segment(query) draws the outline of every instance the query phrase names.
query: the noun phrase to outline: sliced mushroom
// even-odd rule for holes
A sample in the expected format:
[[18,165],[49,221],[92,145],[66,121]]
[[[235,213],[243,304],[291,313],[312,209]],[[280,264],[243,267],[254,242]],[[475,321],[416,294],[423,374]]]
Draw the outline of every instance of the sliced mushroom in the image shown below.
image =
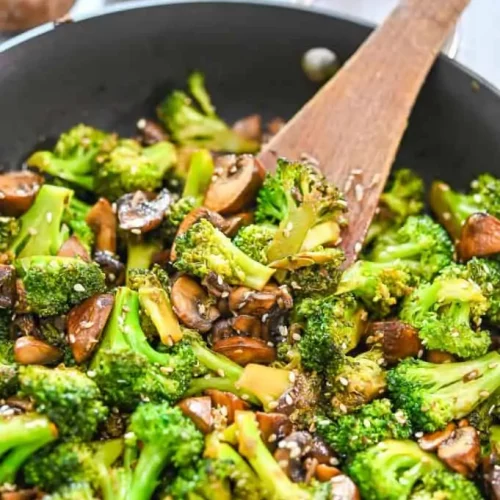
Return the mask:
[[117,200],[117,207],[119,226],[122,230],[130,231],[136,234],[146,233],[155,229],[160,225],[164,217],[165,212],[173,201],[172,195],[167,189],[163,189],[157,194],[140,191],[126,194]]
[[227,236],[232,238],[242,227],[247,226],[253,223],[254,218],[253,213],[249,212],[243,212],[226,218],[227,226],[225,233]]
[[297,431],[290,434],[279,443],[278,447],[274,453],[274,457],[280,466],[290,479],[295,482],[304,482],[306,474],[306,472],[302,464],[302,459],[306,457],[310,451],[312,444],[312,435],[305,431]]
[[12,322],[12,333],[13,337],[22,336],[39,336],[39,333],[36,320],[34,315],[30,314],[16,314]]
[[228,338],[223,339],[216,342],[212,347],[214,351],[224,355],[241,366],[245,366],[250,363],[269,364],[276,360],[276,350],[261,339],[237,336]]
[[142,118],[137,123],[137,128],[140,134],[140,140],[144,146],[149,146],[155,144],[159,142],[169,140],[168,135],[165,130],[160,124],[148,119]]
[[18,171],[16,172],[10,172],[0,175],[0,214],[17,217],[21,215],[30,208],[40,187],[43,183],[43,177],[30,171]]
[[12,309],[15,305],[17,298],[16,276],[15,267],[8,265],[0,265],[0,309]]
[[231,287],[219,276],[214,272],[212,271],[203,279],[202,284],[208,291],[211,295],[217,298],[228,298],[231,291]]
[[188,327],[204,333],[209,331],[215,321],[219,318],[220,314],[218,310],[212,303],[209,297],[203,288],[194,280],[186,276],[181,276],[175,280],[172,287],[171,294],[171,300],[174,311],[177,315],[182,323]]
[[79,364],[89,359],[98,344],[107,321],[113,307],[114,297],[112,294],[99,294],[91,297],[73,308],[68,314],[67,327],[69,344],[71,348],[75,361]]
[[262,322],[257,318],[252,316],[246,315],[240,315],[235,317],[231,320],[231,324],[236,333],[240,335],[243,335],[259,339],[261,334],[262,328]]
[[334,500],[360,500],[361,498],[359,491],[356,485],[348,476],[342,474],[334,477],[330,480],[331,484],[331,498]]
[[435,350],[427,350],[425,356],[425,360],[431,363],[440,364],[450,363],[456,361],[456,358],[451,354],[443,351]]
[[500,465],[489,463],[484,474],[485,484],[487,491],[490,495],[491,500],[500,500]]
[[386,362],[390,364],[395,364],[401,360],[410,357],[417,357],[422,349],[422,345],[418,335],[418,331],[410,325],[398,320],[385,321],[375,322],[370,325],[369,334],[380,341]]
[[98,264],[105,275],[106,279],[106,284],[109,286],[117,286],[122,285],[125,281],[125,265],[120,261],[118,256],[108,251],[96,251],[94,255],[94,261]]
[[293,305],[293,300],[286,287],[280,287],[273,284],[268,284],[260,292],[243,286],[233,289],[229,296],[229,306],[232,311],[237,314],[242,314],[260,317],[271,312],[275,305],[284,310],[291,309]]
[[265,170],[262,164],[252,155],[226,155],[221,157],[217,160],[214,177],[206,193],[204,204],[208,209],[218,212],[224,215],[231,215],[242,211],[252,203],[254,202],[256,193],[261,186],[265,175]]
[[7,491],[1,493],[1,500],[35,500],[40,497],[40,491],[36,488],[29,489],[24,489],[16,491]]
[[21,397],[17,395],[10,397],[6,399],[6,403],[9,407],[17,409],[21,412],[29,412],[34,411],[35,407],[34,402],[30,399]]
[[315,476],[317,480],[321,482],[325,482],[329,481],[334,477],[339,476],[343,473],[340,470],[333,466],[325,464],[318,464],[315,469]]
[[212,344],[214,344],[221,340],[229,338],[237,335],[232,326],[232,319],[220,319],[215,322],[211,331],[211,340]]
[[191,419],[199,430],[205,434],[208,434],[212,429],[213,424],[212,407],[212,399],[208,396],[201,396],[199,397],[193,397],[187,398],[178,403],[178,405],[182,412]]
[[272,413],[256,412],[256,416],[260,431],[263,440],[270,449],[274,450],[279,442],[291,433],[293,429],[293,425],[288,416],[281,413],[271,412]]
[[229,392],[222,391],[212,389],[204,391],[211,399],[213,406],[217,408],[225,408],[224,413],[226,414],[227,424],[229,425],[234,422],[235,412],[241,410],[247,410],[250,408],[249,404],[237,396]]
[[237,134],[246,139],[259,141],[261,137],[262,133],[262,117],[258,114],[252,114],[241,119],[234,123],[232,128]]
[[469,260],[473,257],[485,257],[500,253],[500,220],[493,216],[485,213],[477,213],[472,215],[467,219],[462,228],[460,237],[456,247],[458,256],[461,261],[465,261]]
[[87,214],[86,221],[94,233],[96,238],[95,243],[95,250],[109,252],[112,254],[116,254],[116,240],[117,224],[116,217],[111,204],[106,198],[100,198]]
[[47,343],[32,336],[25,336],[17,339],[14,348],[14,358],[17,363],[25,365],[37,364],[42,365],[50,365],[55,363],[62,358],[63,354],[61,350]]
[[63,257],[77,257],[81,259],[86,262],[90,262],[90,257],[86,249],[75,235],[73,235],[63,243],[58,251],[57,255]]
[[309,455],[311,457],[317,460],[318,464],[326,464],[331,465],[332,461],[337,461],[332,451],[322,438],[316,435],[313,437],[313,441]]
[[434,451],[445,441],[452,435],[456,428],[456,426],[454,423],[450,422],[445,429],[423,435],[418,441],[419,446],[425,451]]
[[449,467],[453,470],[465,476],[469,477],[473,475],[479,465],[480,461],[481,451],[479,435],[477,431],[474,427],[469,426],[456,429],[449,438],[439,445],[437,452],[438,457]]

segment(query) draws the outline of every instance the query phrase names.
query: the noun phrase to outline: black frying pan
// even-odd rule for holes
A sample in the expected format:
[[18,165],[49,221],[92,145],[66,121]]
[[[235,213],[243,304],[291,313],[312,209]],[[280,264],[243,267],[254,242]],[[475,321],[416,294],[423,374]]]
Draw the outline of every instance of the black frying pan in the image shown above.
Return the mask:
[[[18,168],[29,151],[43,140],[54,137],[79,121],[132,135],[137,118],[153,114],[155,105],[174,85],[182,85],[189,70],[197,67],[207,74],[208,85],[222,115],[230,121],[257,111],[267,117],[278,115],[289,118],[317,89],[301,72],[300,59],[305,50],[317,46],[331,47],[346,61],[370,32],[369,27],[321,13],[268,4],[263,3],[238,3],[210,2],[149,5],[129,10],[110,13],[53,29],[40,29],[37,36],[29,35],[0,54],[0,165],[8,169]],[[473,90],[476,77],[454,62],[440,57],[419,99],[397,163],[414,167],[428,179],[440,177],[454,184],[463,184],[480,171],[491,171],[500,176],[500,94],[481,81],[480,91]]]

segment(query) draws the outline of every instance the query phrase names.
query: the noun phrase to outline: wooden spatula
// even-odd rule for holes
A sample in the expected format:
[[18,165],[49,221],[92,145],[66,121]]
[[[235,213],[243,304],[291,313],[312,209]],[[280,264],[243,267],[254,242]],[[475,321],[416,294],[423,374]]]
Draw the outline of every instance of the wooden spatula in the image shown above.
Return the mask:
[[349,227],[342,236],[342,243],[348,263],[354,261],[373,216],[407,124],[410,113],[423,83],[445,40],[469,0],[403,0],[388,18],[364,43],[343,67],[287,124],[262,151],[259,158],[270,171],[275,168],[277,155],[298,160],[304,153],[316,159],[327,178],[345,191],[349,207]]

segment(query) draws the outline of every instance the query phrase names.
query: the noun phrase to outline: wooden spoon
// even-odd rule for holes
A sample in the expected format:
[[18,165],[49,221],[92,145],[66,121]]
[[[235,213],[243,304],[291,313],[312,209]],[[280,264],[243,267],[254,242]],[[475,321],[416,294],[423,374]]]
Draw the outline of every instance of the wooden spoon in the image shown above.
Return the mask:
[[363,44],[343,67],[287,124],[270,142],[258,157],[270,171],[275,168],[277,155],[296,160],[306,154],[318,161],[321,169],[328,179],[344,190],[349,206],[349,226],[342,236],[342,245],[346,253],[347,264],[354,261],[370,224],[408,122],[409,115],[427,75],[449,33],[470,0],[403,0],[387,19]]

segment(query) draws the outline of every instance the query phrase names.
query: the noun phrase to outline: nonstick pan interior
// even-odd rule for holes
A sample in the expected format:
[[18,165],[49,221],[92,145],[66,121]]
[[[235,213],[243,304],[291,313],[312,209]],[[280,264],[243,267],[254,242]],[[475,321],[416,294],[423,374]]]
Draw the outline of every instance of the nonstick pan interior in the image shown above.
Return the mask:
[[[267,119],[277,115],[288,118],[315,92],[316,86],[307,80],[299,67],[303,51],[316,46],[329,46],[345,61],[371,31],[369,27],[320,13],[276,5],[249,3],[201,2],[151,6],[112,13],[61,26],[16,45],[0,54],[0,165],[6,169],[18,169],[28,152],[41,142],[55,138],[62,131],[80,121],[131,135],[138,117],[153,115],[155,105],[169,89],[182,85],[189,70],[196,68],[206,72],[208,85],[220,113],[230,121],[257,111]],[[489,170],[500,176],[500,96],[486,84],[472,84],[477,78],[443,56],[436,65],[418,101],[397,162],[415,168],[428,179],[441,177],[457,185],[467,182],[476,173]]]

